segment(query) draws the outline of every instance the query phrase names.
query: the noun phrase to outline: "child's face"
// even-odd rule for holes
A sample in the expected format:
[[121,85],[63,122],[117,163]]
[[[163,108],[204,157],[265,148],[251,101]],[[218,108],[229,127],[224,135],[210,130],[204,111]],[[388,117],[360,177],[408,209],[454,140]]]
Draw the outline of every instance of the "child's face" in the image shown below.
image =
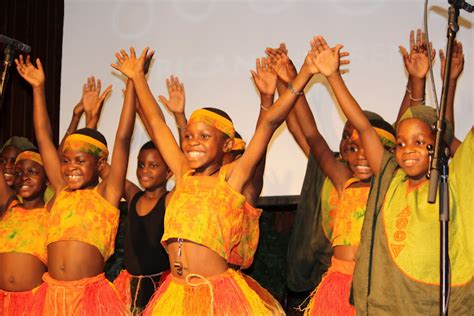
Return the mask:
[[231,150],[232,144],[229,140],[223,133],[214,127],[202,122],[193,122],[187,126],[184,138],[182,144],[182,149],[192,169],[201,169],[206,167],[215,163],[221,164],[225,152],[229,152]]
[[11,145],[4,148],[0,155],[0,169],[3,173],[8,186],[12,187],[15,182],[15,161],[20,151],[17,147]]
[[158,150],[154,149],[144,149],[139,152],[137,166],[137,177],[141,186],[146,190],[152,190],[166,185],[166,183],[169,177],[169,170]]
[[25,160],[20,160],[15,166],[15,186],[17,194],[21,196],[27,200],[33,200],[39,198],[43,199],[44,192],[46,189],[47,184],[47,180],[44,169],[41,165],[31,160]]
[[412,118],[401,121],[398,126],[397,135],[397,146],[395,154],[397,162],[400,166],[412,180],[420,180],[424,179],[429,167],[429,158],[427,146],[429,145],[433,145],[435,140],[430,126],[422,121],[417,119]]
[[372,172],[365,156],[365,153],[361,143],[360,138],[355,139],[349,139],[344,146],[343,150],[343,157],[347,162],[349,167],[353,173],[354,177],[355,177],[361,180],[369,180],[372,176]]
[[66,150],[62,152],[61,170],[62,174],[69,188],[74,190],[79,189],[85,189],[94,186],[98,183],[100,159],[90,154],[75,150]]

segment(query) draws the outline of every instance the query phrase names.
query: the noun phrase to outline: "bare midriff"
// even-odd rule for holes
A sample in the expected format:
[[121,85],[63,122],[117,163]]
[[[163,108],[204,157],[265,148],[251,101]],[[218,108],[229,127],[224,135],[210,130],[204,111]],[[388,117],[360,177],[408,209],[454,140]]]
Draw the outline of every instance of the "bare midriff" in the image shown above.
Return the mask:
[[46,272],[47,268],[43,262],[33,255],[24,253],[15,253],[11,252],[9,253],[0,253],[0,289],[11,292],[18,292],[31,290],[38,286],[42,283],[42,275]]
[[358,246],[346,246],[340,245],[342,246],[335,246],[333,249],[333,254],[336,259],[347,261],[355,261],[357,249],[358,249]]
[[48,245],[48,271],[51,277],[58,280],[71,281],[96,276],[104,271],[104,258],[96,247],[80,241],[57,241]]
[[[172,275],[177,278],[185,279],[188,274],[196,274],[206,278],[207,277],[212,277],[220,274],[224,272],[229,268],[226,260],[215,252],[204,246],[187,240],[183,240],[181,248],[181,257],[178,256],[179,248],[179,244],[176,238],[167,239],[167,251],[169,256],[171,271]],[[175,267],[175,263],[180,263],[182,267],[182,274],[179,274],[177,268]]]

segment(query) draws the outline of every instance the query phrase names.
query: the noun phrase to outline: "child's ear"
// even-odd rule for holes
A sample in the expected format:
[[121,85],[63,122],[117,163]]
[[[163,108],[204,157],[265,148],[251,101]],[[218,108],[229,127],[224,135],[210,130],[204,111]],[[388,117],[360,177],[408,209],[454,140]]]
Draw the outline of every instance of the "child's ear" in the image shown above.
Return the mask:
[[97,165],[99,173],[102,172],[106,165],[107,161],[105,157],[101,157],[103,158],[99,158],[97,162]]
[[166,180],[169,180],[173,175],[172,171],[169,169],[168,168],[167,173]]
[[234,144],[234,140],[233,138],[229,138],[225,140],[223,151],[224,153],[228,153],[228,152],[232,151],[232,149]]

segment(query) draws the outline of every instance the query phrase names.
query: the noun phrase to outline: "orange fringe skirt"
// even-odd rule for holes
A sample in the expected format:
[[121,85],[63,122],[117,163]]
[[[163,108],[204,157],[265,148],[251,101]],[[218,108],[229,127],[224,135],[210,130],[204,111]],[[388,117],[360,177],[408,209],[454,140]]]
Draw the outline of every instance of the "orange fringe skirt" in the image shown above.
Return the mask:
[[[152,282],[156,290],[164,281],[170,272],[169,270],[157,274],[151,275],[140,275],[138,276],[130,274],[127,270],[122,270],[118,276],[113,282],[113,284],[119,295],[121,299],[125,304],[127,308],[133,316],[142,312],[143,307],[137,305],[137,299],[141,288],[141,284],[142,280],[147,279]],[[132,293],[131,288],[131,284],[132,280],[136,280],[137,284],[134,293]]]
[[351,288],[352,277],[354,269],[355,263],[354,261],[346,261],[337,259],[333,257],[331,259],[331,265],[318,286],[311,295],[311,299],[303,314],[306,316],[346,316],[355,315],[355,308],[349,303],[349,299]]
[[277,304],[278,309],[282,311],[281,306],[275,301],[268,305],[248,283],[255,283],[252,287],[256,287],[257,282],[250,278],[246,280],[241,274],[229,268],[227,271],[217,276],[209,278],[205,278],[199,275],[189,274],[186,280],[176,278],[170,274],[152,298],[142,315],[180,315],[184,316],[191,315],[195,316],[206,315],[269,315],[276,314],[281,314],[272,310],[276,307],[270,305]]
[[43,276],[43,283],[40,287],[34,301],[32,309],[32,314],[37,315],[58,316],[93,315],[128,315],[125,305],[120,299],[114,287],[105,277],[103,273],[93,277],[70,281],[65,281],[53,279],[47,272]]
[[29,316],[33,315],[32,310],[32,305],[34,301],[35,296],[40,286],[28,291],[14,292],[5,291],[0,289],[0,316]]

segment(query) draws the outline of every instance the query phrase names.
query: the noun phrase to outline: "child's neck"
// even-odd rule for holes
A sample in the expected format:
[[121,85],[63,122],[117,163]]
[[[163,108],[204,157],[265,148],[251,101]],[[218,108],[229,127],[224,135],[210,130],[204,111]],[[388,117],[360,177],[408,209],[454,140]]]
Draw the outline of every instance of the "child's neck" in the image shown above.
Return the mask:
[[148,189],[144,191],[144,195],[142,196],[146,199],[151,200],[157,200],[161,198],[167,191],[166,188],[166,184],[153,189]]
[[24,198],[22,204],[25,209],[29,209],[44,208],[45,205],[43,195],[39,196],[41,197],[37,197],[33,199],[28,200]]
[[198,176],[213,176],[217,175],[220,170],[222,166],[222,163],[214,163],[216,164],[209,165],[205,167],[195,169],[195,175]]

